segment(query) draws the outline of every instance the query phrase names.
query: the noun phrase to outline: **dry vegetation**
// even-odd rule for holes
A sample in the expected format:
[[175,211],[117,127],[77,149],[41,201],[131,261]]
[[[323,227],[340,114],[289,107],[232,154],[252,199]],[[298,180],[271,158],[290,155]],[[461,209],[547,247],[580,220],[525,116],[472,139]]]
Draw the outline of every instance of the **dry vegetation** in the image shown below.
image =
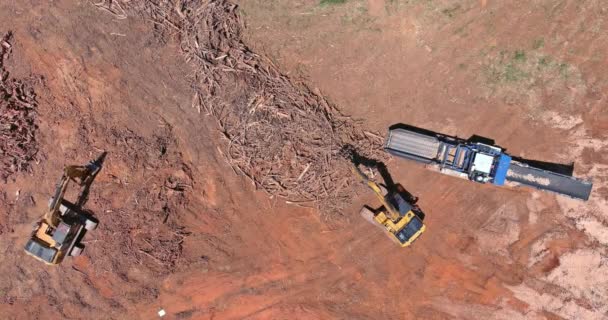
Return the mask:
[[352,192],[348,161],[352,151],[371,158],[381,157],[382,138],[359,127],[356,121],[343,115],[317,92],[300,83],[295,83],[280,72],[271,61],[250,51],[242,40],[243,24],[237,12],[237,6],[227,1],[183,1],[180,6],[167,1],[154,1],[129,3],[130,9],[136,12],[148,12],[164,34],[174,34],[178,36],[186,59],[194,66],[193,85],[196,92],[191,103],[193,107],[215,118],[226,143],[222,152],[234,170],[245,175],[271,196],[278,196],[299,205],[324,207],[325,212],[337,212],[351,200]]
[[29,170],[28,162],[34,159],[38,150],[35,138],[37,127],[35,123],[36,119],[36,96],[32,88],[31,79],[25,80],[15,79],[11,77],[5,66],[5,62],[9,59],[12,51],[12,35],[9,31],[0,41],[0,180],[6,180],[12,173]]

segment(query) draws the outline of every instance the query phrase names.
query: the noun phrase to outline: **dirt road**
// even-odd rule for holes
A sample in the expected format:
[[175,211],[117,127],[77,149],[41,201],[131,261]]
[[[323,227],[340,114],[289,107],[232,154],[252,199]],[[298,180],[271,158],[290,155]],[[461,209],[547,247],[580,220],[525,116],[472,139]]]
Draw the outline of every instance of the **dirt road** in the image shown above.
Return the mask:
[[[429,230],[410,249],[400,250],[356,214],[363,203],[374,204],[374,195],[363,193],[348,207],[340,221],[327,221],[314,209],[290,205],[259,190],[245,177],[234,173],[221,151],[225,143],[213,118],[193,106],[192,64],[184,61],[174,30],[157,27],[144,15],[131,15],[116,6],[100,8],[89,2],[55,1],[49,4],[26,2],[0,3],[0,32],[14,31],[12,56],[5,64],[14,78],[42,77],[37,87],[38,154],[30,173],[14,174],[0,191],[0,247],[5,257],[0,265],[0,311],[7,319],[155,319],[160,308],[166,310],[168,319],[601,319],[608,316],[606,307],[608,180],[606,92],[606,6],[600,1],[542,1],[524,6],[513,1],[369,1],[275,2],[248,0],[239,2],[246,25],[244,42],[256,53],[267,56],[291,79],[301,79],[372,131],[384,132],[387,126],[400,122],[464,137],[475,134],[492,138],[512,154],[547,161],[576,162],[575,175],[593,177],[595,185],[591,200],[585,204],[530,190],[483,186],[429,172],[416,165],[396,159],[387,162],[394,178],[420,199]],[[106,165],[93,188],[88,206],[100,219],[99,229],[87,235],[85,254],[51,269],[21,253],[31,225],[42,210],[63,165],[87,162],[103,150],[109,151]]]

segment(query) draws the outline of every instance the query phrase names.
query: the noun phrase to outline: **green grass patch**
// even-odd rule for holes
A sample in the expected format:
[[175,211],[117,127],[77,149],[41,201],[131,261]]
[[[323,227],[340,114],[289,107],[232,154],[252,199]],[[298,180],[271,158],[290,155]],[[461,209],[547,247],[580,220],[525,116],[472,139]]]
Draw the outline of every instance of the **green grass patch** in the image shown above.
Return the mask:
[[544,40],[543,38],[539,38],[535,40],[534,39],[533,45],[533,49],[536,50],[540,49],[544,47]]
[[504,80],[508,82],[516,82],[525,79],[529,78],[530,74],[526,72],[516,65],[512,63],[508,63],[505,67],[501,75]]
[[[535,52],[526,53],[524,50],[501,50],[496,53],[495,57],[488,62],[484,69],[484,73],[488,82],[495,85],[499,84],[530,83],[534,83],[540,79],[540,81],[554,81],[558,79],[565,81],[576,79],[578,74],[575,68],[565,62],[557,61],[549,55],[542,55]],[[482,50],[482,55],[488,55],[489,53]]]
[[453,18],[461,7],[461,5],[459,4],[457,4],[453,6],[448,8],[443,9],[441,12],[445,15],[450,18]]
[[455,36],[457,34],[463,33],[461,34],[466,34],[464,33],[465,29],[465,26],[462,26],[458,28],[454,31]]
[[[488,98],[493,96],[510,104],[528,105],[531,109],[542,108],[547,95],[551,97],[551,101],[561,101],[564,105],[573,106],[579,102],[577,98],[587,86],[578,67],[539,51],[525,51],[520,49],[504,50],[497,49],[491,50],[479,50],[485,56],[478,80]],[[567,90],[574,87],[582,90]]]
[[486,77],[490,83],[496,84],[501,83],[513,83],[528,79],[529,79],[530,73],[527,72],[514,63],[508,63],[504,65],[491,66],[486,69]]
[[531,73],[527,69],[527,63],[526,65],[527,57],[525,51],[521,50],[510,51],[506,50],[500,50],[496,61],[486,69],[486,76],[489,81],[494,84],[501,83],[511,83],[518,82],[529,79],[531,77]]
[[569,66],[565,63],[560,63],[558,67],[559,69],[559,74],[565,79],[567,79],[569,75],[569,70],[568,72]]
[[346,3],[346,0],[321,0],[319,4],[322,5],[331,5],[342,4]]
[[521,50],[516,50],[514,54],[513,59],[517,62],[525,62],[526,60],[526,56],[525,51]]
[[552,61],[551,57],[547,56],[541,56],[538,60],[538,68],[539,70],[547,68],[551,65]]

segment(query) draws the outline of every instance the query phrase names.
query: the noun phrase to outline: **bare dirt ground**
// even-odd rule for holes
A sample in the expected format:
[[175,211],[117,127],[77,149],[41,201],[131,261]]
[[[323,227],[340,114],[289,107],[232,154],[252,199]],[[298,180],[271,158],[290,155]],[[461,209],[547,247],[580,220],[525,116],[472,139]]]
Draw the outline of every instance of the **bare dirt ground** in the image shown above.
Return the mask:
[[[372,195],[364,193],[332,220],[313,209],[290,205],[263,192],[225,162],[226,143],[213,116],[193,103],[201,88],[193,90],[194,62],[185,62],[175,28],[113,6],[109,12],[89,2],[57,1],[48,4],[30,1],[0,3],[0,35],[12,30],[11,56],[2,63],[13,79],[31,79],[36,101],[36,154],[28,169],[10,175],[0,190],[0,314],[6,319],[154,319],[163,307],[169,319],[598,319],[608,318],[608,251],[608,145],[606,16],[608,8],[602,1],[534,1],[524,4],[513,1],[343,1],[271,1],[243,0],[238,11],[246,24],[244,42],[254,53],[267,58],[293,81],[301,81],[336,105],[342,113],[363,120],[362,126],[371,132],[384,132],[388,126],[401,122],[464,137],[475,134],[491,138],[514,155],[546,161],[576,162],[575,175],[594,178],[594,193],[587,204],[531,190],[483,186],[429,172],[419,166],[395,159],[388,162],[393,178],[419,198],[429,230],[409,249],[399,250],[385,236],[357,216],[359,205],[375,202]],[[41,213],[63,165],[93,160],[103,149],[109,152],[106,165],[95,183],[88,206],[101,221],[99,228],[86,236],[84,255],[50,269],[21,253],[31,225]],[[239,81],[228,92],[248,92]]]

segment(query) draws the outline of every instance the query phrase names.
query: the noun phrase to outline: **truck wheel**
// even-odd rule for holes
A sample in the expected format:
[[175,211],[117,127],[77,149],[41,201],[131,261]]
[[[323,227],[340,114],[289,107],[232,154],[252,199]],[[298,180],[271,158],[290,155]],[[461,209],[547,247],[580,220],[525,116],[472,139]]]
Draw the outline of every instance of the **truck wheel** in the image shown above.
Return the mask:
[[98,224],[97,222],[87,219],[85,222],[85,226],[84,226],[87,231],[91,231],[96,229]]
[[72,249],[70,253],[70,256],[74,256],[75,257],[81,255],[81,254],[84,249],[84,245],[80,244],[76,244]]

